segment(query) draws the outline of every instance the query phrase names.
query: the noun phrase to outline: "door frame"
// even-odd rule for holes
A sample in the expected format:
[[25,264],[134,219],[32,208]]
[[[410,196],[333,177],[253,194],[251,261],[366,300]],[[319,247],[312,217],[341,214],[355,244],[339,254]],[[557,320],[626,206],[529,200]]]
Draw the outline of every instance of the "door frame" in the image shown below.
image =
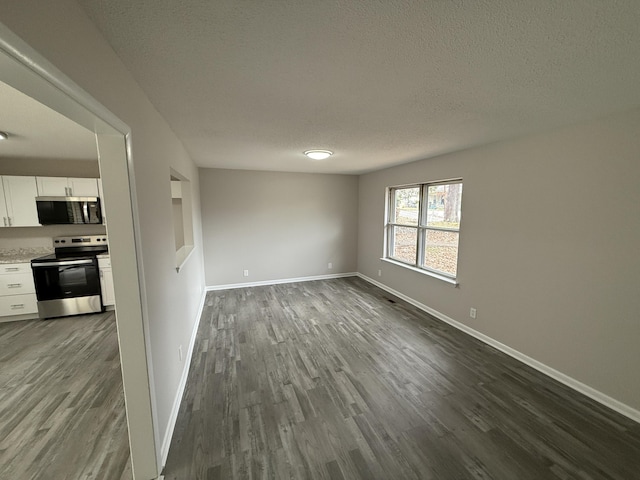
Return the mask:
[[149,339],[149,328],[140,231],[131,145],[131,129],[122,121],[4,25],[0,22],[0,80],[95,133],[106,211],[119,212],[116,216],[107,214],[111,261],[113,270],[116,304],[116,318],[133,475],[135,479],[156,479],[160,474],[161,464],[153,380]]

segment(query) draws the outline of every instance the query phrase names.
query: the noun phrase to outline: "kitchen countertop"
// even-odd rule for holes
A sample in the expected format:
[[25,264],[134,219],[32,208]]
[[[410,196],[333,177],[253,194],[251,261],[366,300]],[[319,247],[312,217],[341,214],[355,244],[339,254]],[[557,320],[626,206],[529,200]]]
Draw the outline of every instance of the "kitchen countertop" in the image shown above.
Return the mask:
[[54,249],[43,247],[35,247],[33,248],[18,248],[10,249],[6,248],[0,249],[0,264],[28,263],[35,258],[53,253]]

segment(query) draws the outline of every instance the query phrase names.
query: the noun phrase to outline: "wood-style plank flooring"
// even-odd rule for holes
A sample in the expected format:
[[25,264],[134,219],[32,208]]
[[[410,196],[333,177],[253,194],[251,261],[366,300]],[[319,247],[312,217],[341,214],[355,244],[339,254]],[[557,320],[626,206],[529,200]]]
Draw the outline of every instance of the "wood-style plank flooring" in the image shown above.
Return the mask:
[[40,320],[0,323],[0,478],[10,480],[77,480],[81,479],[128,480],[132,478],[129,462],[129,448],[115,320],[113,311],[101,314],[77,316],[44,321]]
[[166,479],[483,479],[598,479],[640,479],[640,425],[600,405],[360,279],[347,278],[212,292],[208,293],[195,347],[188,380],[164,474]]

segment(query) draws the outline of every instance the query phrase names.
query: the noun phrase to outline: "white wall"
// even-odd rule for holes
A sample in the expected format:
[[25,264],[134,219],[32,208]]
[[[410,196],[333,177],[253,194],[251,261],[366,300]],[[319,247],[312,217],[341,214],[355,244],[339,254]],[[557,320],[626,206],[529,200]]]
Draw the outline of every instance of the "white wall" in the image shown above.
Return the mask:
[[20,158],[4,157],[0,159],[0,175],[35,176],[49,176],[91,178],[97,178],[100,176],[98,160],[79,160],[47,158]]
[[[354,272],[356,267],[358,180],[357,176],[267,172],[215,169],[200,169],[200,181],[206,285],[212,286]],[[249,270],[249,277],[242,276],[245,269]],[[331,261],[333,269],[327,268]]]
[[[149,332],[155,382],[155,397],[159,430],[158,435],[161,441],[167,430],[171,413],[184,365],[178,358],[178,347],[187,348],[204,286],[199,211],[198,171],[181,144],[125,68],[107,43],[73,0],[50,2],[27,0],[22,2],[1,2],[3,23],[131,127],[131,149],[136,185],[142,247],[142,257],[148,304]],[[195,237],[195,252],[178,274],[175,268],[174,232],[171,223],[170,167],[179,172],[192,181]]]
[[[360,177],[358,271],[386,285],[639,411],[640,407],[640,385],[637,368],[640,363],[640,294],[640,119],[640,109],[537,136],[467,150],[364,175]],[[382,255],[385,190],[386,186],[459,177],[464,180],[459,262],[459,287],[378,260]],[[469,307],[477,308],[477,320],[469,319]],[[377,277],[378,268],[383,270],[383,277]]]

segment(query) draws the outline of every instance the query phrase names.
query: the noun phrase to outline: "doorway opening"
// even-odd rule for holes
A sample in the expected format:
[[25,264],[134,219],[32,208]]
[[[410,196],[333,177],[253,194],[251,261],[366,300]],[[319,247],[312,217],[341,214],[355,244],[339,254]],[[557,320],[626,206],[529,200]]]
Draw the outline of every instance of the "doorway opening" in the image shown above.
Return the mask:
[[130,153],[130,128],[4,26],[0,23],[0,81],[21,92],[90,131],[95,135],[102,188],[106,206],[110,213],[107,228],[114,285],[116,321],[129,439],[132,471],[135,478],[157,478],[160,465],[154,399],[150,392],[154,391],[148,344],[148,326],[141,256],[139,227],[132,159]]

